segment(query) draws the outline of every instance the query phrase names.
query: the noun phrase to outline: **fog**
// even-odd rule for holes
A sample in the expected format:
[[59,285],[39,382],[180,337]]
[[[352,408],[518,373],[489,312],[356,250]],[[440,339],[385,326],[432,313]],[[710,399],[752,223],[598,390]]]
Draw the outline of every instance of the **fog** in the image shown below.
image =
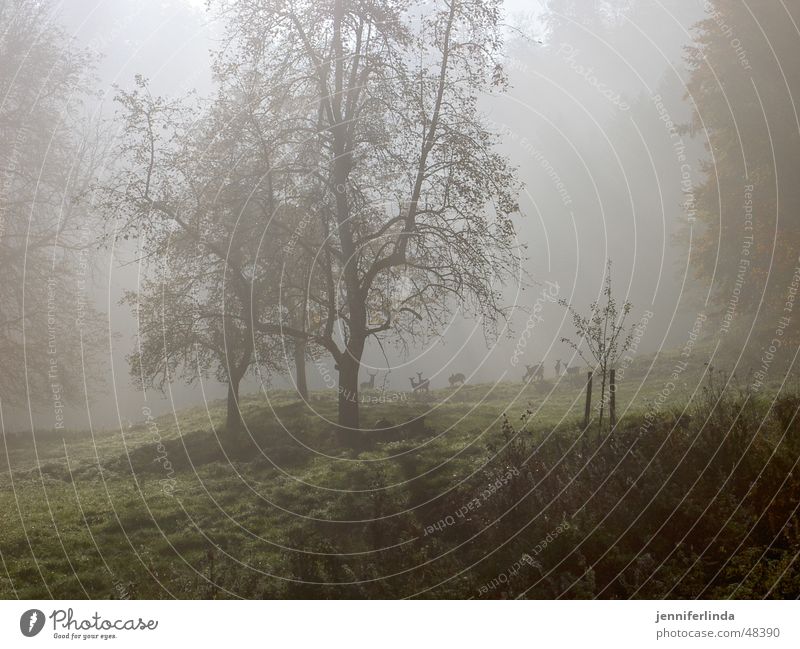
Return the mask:
[[[800,592],[800,374],[800,183],[800,0],[144,0],[0,0],[0,416],[0,598],[17,599],[495,599],[732,600],[796,598]],[[63,623],[62,631],[137,632],[104,619],[99,605],[93,621]],[[513,626],[485,615],[457,630],[494,639]],[[45,628],[43,606],[22,613],[19,630],[29,638]],[[717,635],[778,637],[778,618],[767,628],[718,628]],[[732,622],[733,608],[704,618]],[[454,625],[434,629],[452,645]],[[656,638],[679,634],[657,623]],[[692,617],[661,613],[656,622]]]
[[[679,235],[686,230],[687,218],[682,173],[697,181],[704,152],[703,137],[683,135],[687,164],[678,161],[675,143],[664,123],[665,114],[676,123],[688,121],[691,107],[686,100],[684,48],[691,40],[690,27],[703,16],[703,2],[681,2],[677,8],[656,2],[590,3],[558,1],[540,4],[511,0],[506,3],[506,69],[511,83],[507,94],[482,98],[482,108],[493,127],[502,134],[500,149],[518,169],[524,189],[516,222],[518,243],[526,249],[519,282],[500,287],[508,303],[516,306],[507,326],[487,338],[480,321],[456,312],[441,334],[404,350],[370,341],[364,356],[364,368],[380,370],[378,381],[394,389],[408,390],[408,378],[421,371],[436,386],[445,385],[448,374],[463,371],[471,384],[520,379],[526,365],[544,360],[549,374],[556,360],[573,356],[559,338],[573,333],[566,311],[553,297],[584,307],[600,295],[606,259],[612,259],[616,290],[633,304],[633,319],[650,310],[654,314],[639,353],[655,352],[680,340],[696,314],[685,298],[687,247]],[[89,107],[93,117],[109,120],[114,134],[115,92],[133,87],[135,74],[148,78],[153,93],[176,98],[194,90],[201,97],[211,93],[210,53],[220,38],[220,24],[199,0],[148,2],[129,0],[87,0],[60,3],[54,16],[79,45],[96,54],[96,96]],[[145,396],[133,386],[127,359],[136,343],[136,322],[129,308],[119,303],[124,291],[139,287],[142,269],[134,241],[119,241],[99,251],[95,263],[93,292],[97,309],[105,314],[110,340],[103,354],[101,386],[92,389],[88,404],[73,404],[69,409],[67,428],[124,426],[141,419]],[[158,414],[224,397],[226,388],[211,377],[189,387],[176,379],[163,395],[148,390],[145,403]],[[309,388],[325,387],[318,367],[332,368],[332,362],[309,363]],[[268,387],[291,387],[291,377],[272,374]],[[7,424],[25,426],[26,417],[7,416]],[[263,388],[249,378],[244,393]]]

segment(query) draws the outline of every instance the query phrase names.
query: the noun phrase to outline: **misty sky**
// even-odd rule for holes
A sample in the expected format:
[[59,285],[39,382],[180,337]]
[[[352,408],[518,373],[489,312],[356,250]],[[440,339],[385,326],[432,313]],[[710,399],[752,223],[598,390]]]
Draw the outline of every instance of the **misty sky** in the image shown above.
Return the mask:
[[[666,6],[657,1],[634,2],[624,15],[599,16],[605,2],[577,3],[587,14],[569,17],[555,12],[548,21],[542,3],[508,0],[509,39],[507,67],[512,86],[506,96],[485,98],[485,113],[504,134],[502,149],[519,169],[525,188],[517,233],[528,254],[524,269],[536,283],[522,292],[515,285],[504,288],[510,302],[532,309],[544,286],[558,285],[558,296],[586,306],[599,292],[605,259],[614,259],[616,284],[634,304],[634,317],[649,308],[657,314],[644,346],[652,351],[664,345],[664,331],[681,331],[678,306],[687,251],[673,241],[685,222],[681,207],[680,167],[651,97],[661,94],[664,108],[675,120],[687,118],[689,105],[684,101],[682,50],[691,38],[689,27],[702,16],[702,2],[691,0]],[[114,85],[129,87],[136,73],[149,78],[155,93],[179,97],[194,88],[201,95],[210,93],[209,54],[221,27],[208,16],[201,0],[71,0],[62,4],[58,18],[79,43],[97,53],[98,88],[106,95],[93,109],[112,116]],[[465,372],[474,383],[508,379],[519,380],[524,366],[546,358],[549,374],[556,359],[570,357],[559,336],[570,333],[564,310],[550,301],[542,306],[542,315],[518,368],[508,363],[529,314],[519,311],[511,321],[515,332],[487,348],[480,322],[455,315],[448,331],[403,358],[391,346],[385,347],[391,369],[386,387],[408,389],[408,377],[422,370],[435,387],[445,384],[449,372]],[[111,330],[117,333],[110,350],[109,393],[91,406],[95,425],[110,426],[141,418],[142,396],[131,387],[126,357],[133,347],[135,330],[129,310],[117,304],[123,290],[136,287],[139,271],[132,248],[117,250],[99,263],[97,295],[101,310],[109,314]],[[149,395],[155,410],[165,411],[223,396],[223,388],[212,379],[199,388],[176,385],[165,400]],[[387,360],[375,344],[365,354],[365,365],[387,370]],[[695,160],[703,152],[701,140],[686,144]],[[310,387],[321,387],[319,376],[309,367]],[[81,428],[86,421],[76,412],[71,427]],[[274,385],[288,385],[278,377]]]

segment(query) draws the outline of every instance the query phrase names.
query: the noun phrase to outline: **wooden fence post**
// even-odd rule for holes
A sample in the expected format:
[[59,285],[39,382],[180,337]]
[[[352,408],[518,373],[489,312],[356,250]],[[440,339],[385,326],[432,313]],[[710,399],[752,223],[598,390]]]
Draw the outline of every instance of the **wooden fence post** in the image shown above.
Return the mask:
[[612,431],[616,424],[616,392],[615,369],[610,369],[610,377],[609,375],[610,382],[609,386],[610,404],[610,425]]
[[592,378],[594,372],[589,371],[587,376],[586,397],[585,407],[584,428],[588,428],[590,419],[591,409]]

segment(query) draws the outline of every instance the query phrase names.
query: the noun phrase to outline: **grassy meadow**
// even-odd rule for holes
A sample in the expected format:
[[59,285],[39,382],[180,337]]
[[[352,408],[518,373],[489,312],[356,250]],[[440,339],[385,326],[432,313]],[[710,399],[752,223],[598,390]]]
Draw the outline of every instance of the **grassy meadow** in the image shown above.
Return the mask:
[[307,405],[285,391],[249,396],[242,403],[249,431],[233,438],[225,433],[223,402],[140,422],[127,430],[51,432],[6,436],[0,450],[0,598],[271,598],[454,597],[458,598],[561,597],[783,597],[800,595],[800,578],[796,550],[800,545],[800,472],[800,435],[795,416],[800,401],[795,386],[775,385],[752,395],[740,380],[693,363],[672,377],[677,357],[663,356],[627,367],[618,388],[619,423],[612,433],[583,428],[583,380],[550,379],[534,384],[507,382],[434,390],[425,398],[403,393],[381,403],[378,393],[366,393],[361,414],[363,428],[380,427],[343,441],[333,428],[337,408],[333,391],[315,392]]

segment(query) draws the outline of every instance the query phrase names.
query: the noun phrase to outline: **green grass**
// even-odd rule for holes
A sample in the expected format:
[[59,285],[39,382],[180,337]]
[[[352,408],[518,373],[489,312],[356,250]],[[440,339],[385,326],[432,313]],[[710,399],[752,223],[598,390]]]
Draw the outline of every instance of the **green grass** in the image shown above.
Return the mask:
[[[197,597],[392,596],[412,594],[429,585],[423,578],[386,591],[380,575],[395,562],[398,568],[441,551],[444,537],[420,542],[420,531],[440,512],[448,512],[474,489],[494,451],[506,447],[500,419],[505,412],[513,422],[529,408],[535,413],[528,427],[535,440],[568,445],[577,437],[583,410],[583,381],[547,381],[537,384],[505,383],[436,390],[425,398],[361,406],[362,422],[367,428],[383,417],[396,424],[424,416],[424,423],[390,439],[366,433],[358,449],[343,447],[329,422],[335,420],[336,404],[333,392],[316,392],[306,406],[284,391],[242,400],[248,432],[233,439],[223,430],[224,404],[215,402],[209,411],[198,407],[123,431],[38,433],[10,440],[0,453],[0,597],[40,598]],[[618,390],[618,410],[633,427],[663,388],[676,358],[665,357],[645,380],[648,366],[644,361],[628,370]],[[662,407],[662,419],[684,408],[705,370],[700,364],[688,367]],[[329,586],[301,584],[305,581],[367,582],[341,591]],[[438,596],[464,596],[456,579]],[[400,543],[399,558],[387,559],[389,550],[373,550]],[[444,562],[443,575],[453,568]]]

